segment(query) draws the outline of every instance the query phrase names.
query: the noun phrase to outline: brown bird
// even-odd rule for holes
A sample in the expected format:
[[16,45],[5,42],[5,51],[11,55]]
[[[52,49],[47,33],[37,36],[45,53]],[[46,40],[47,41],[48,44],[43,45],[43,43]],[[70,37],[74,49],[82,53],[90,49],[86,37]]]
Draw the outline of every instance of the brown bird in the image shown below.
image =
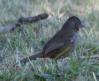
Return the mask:
[[77,33],[79,30],[79,29],[83,27],[83,26],[79,18],[75,16],[70,17],[67,21],[66,21],[61,29],[47,42],[44,47],[42,51],[42,52],[39,53],[23,59],[20,61],[23,65],[24,64],[30,60],[36,60],[36,58],[53,58],[58,59],[59,58],[63,58],[69,55],[69,54],[73,49],[75,45],[75,43],[77,39]]

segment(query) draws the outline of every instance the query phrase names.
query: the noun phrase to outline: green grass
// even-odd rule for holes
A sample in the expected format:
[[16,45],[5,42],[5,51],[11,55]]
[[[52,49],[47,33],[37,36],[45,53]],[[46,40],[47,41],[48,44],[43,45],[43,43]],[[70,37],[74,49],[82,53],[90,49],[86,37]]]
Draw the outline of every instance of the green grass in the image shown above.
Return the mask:
[[[36,23],[25,25],[24,24],[22,28],[16,29],[16,30],[12,32],[2,33],[0,35],[0,81],[98,81],[99,79],[99,60],[95,59],[90,59],[91,54],[92,55],[98,55],[99,53],[99,19],[99,13],[98,8],[99,2],[98,0],[94,0],[94,2],[91,0],[82,0],[84,1],[78,0],[71,0],[73,1],[67,0],[0,0],[0,24],[4,24],[13,22],[17,20],[19,18],[23,16],[27,17],[29,16],[33,16],[43,12],[46,12],[51,15],[51,17],[45,20]],[[34,52],[41,51],[44,45],[62,26],[65,21],[72,13],[72,15],[76,15],[83,21],[84,21],[85,26],[84,30],[79,33],[79,40],[77,45],[74,51],[68,60],[64,59],[65,60],[59,60],[57,61],[49,59],[45,61],[44,59],[38,59],[27,64],[26,66],[14,67],[15,62],[18,61],[23,58],[30,55]],[[88,58],[84,59],[79,59],[79,56],[81,56],[84,55]]]

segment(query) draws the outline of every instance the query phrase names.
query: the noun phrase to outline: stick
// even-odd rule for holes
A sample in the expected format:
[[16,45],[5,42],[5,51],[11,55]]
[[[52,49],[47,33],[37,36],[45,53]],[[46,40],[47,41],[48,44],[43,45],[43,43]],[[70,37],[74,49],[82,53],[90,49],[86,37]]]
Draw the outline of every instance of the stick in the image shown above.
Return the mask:
[[16,23],[7,24],[3,25],[0,26],[0,33],[4,33],[12,31],[19,27],[23,24],[28,24],[40,21],[41,20],[48,18],[48,14],[47,13],[43,13],[36,16],[30,17],[22,17],[17,20]]

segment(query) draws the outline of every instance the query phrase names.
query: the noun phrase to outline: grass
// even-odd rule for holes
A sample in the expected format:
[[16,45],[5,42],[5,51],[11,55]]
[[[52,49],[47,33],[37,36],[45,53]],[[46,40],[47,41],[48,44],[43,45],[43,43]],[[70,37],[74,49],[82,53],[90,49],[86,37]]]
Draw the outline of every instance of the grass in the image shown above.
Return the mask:
[[[99,1],[97,0],[91,1],[93,0],[82,0],[84,1],[78,0],[71,0],[73,1],[67,0],[18,0],[0,0],[0,24],[11,23],[18,19],[20,17],[25,16],[25,17],[29,16],[33,16],[43,12],[48,12],[51,16],[51,17],[45,20],[36,23],[25,25],[24,24],[22,28],[16,29],[16,30],[12,32],[2,33],[0,35],[0,81],[98,81],[99,79],[99,60],[95,59],[90,59],[91,54],[92,55],[98,55],[99,53],[99,27],[98,29],[99,23],[99,18],[98,13],[99,15],[98,9]],[[44,59],[38,59],[27,64],[28,65],[17,67],[13,67],[13,64],[23,58],[30,55],[34,52],[41,51],[44,45],[62,26],[62,25],[65,21],[70,15],[77,15],[80,19],[84,21],[84,23],[86,26],[83,31],[79,33],[79,40],[75,49],[75,50],[70,57],[71,58],[67,60],[65,59],[56,61],[54,60],[49,59],[45,61]],[[88,58],[84,59],[79,59],[79,56],[81,56],[84,55]]]

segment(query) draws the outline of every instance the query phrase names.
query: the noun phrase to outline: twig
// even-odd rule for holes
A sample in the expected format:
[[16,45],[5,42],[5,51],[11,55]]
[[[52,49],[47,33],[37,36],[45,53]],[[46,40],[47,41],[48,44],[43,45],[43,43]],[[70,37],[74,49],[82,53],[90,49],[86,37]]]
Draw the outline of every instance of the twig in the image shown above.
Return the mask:
[[0,33],[4,33],[12,31],[19,27],[23,24],[27,24],[40,21],[41,20],[48,18],[48,14],[47,13],[43,13],[36,16],[30,17],[22,17],[17,20],[16,23],[7,24],[3,25],[0,26]]

